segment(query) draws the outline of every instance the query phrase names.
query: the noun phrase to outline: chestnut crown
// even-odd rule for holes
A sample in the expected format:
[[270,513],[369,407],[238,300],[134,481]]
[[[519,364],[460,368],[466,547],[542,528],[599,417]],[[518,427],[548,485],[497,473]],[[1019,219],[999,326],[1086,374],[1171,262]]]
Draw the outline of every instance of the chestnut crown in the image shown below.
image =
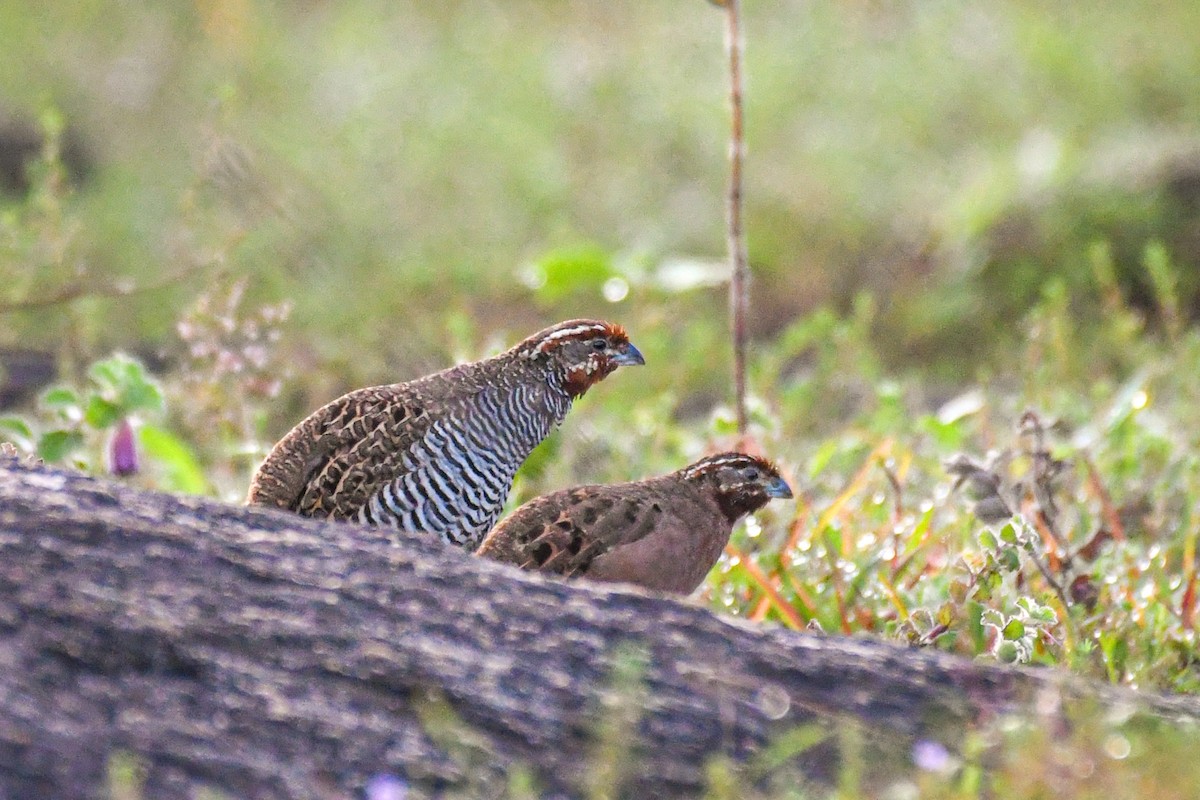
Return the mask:
[[731,451],[708,456],[681,470],[679,474],[684,480],[698,486],[704,491],[713,495],[724,513],[731,523],[748,513],[758,510],[774,498],[791,498],[793,493],[775,465],[765,459],[750,455]]
[[562,322],[534,334],[513,348],[513,352],[519,357],[543,364],[560,377],[563,386],[573,397],[577,397],[621,366],[643,365],[645,361],[641,353],[630,341],[622,326],[598,320],[577,319]]

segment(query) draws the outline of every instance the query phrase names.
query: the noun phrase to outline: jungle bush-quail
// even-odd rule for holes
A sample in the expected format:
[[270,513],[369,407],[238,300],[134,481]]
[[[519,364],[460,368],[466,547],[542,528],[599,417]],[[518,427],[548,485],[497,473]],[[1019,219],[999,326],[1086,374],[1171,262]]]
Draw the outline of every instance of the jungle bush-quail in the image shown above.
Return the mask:
[[570,320],[547,328],[493,358],[458,366],[408,382],[356,390],[323,406],[295,427],[272,450],[253,478],[247,503],[285,508],[310,517],[358,521],[410,531],[429,532],[472,550],[497,520],[517,469],[532,450],[563,420],[573,401],[620,366],[645,363],[621,327],[597,320]]
[[791,498],[791,490],[772,464],[757,457],[729,451],[700,460],[671,474],[631,483],[583,486],[546,495],[521,506],[489,533],[476,553],[526,568],[607,581],[628,582],[664,592],[691,593],[703,580],[727,544],[736,520],[762,507],[772,498]]

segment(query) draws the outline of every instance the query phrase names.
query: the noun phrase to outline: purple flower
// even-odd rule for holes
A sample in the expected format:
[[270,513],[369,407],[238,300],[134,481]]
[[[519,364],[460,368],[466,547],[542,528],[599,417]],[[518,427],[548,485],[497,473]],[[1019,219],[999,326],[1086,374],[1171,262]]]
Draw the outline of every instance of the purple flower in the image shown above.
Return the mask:
[[952,760],[948,751],[940,742],[923,739],[916,742],[912,749],[912,761],[919,769],[930,772],[944,773],[950,770],[952,766]]
[[375,776],[369,780],[366,786],[366,794],[367,800],[405,800],[407,793],[407,784],[400,778],[390,774],[383,773]]
[[128,419],[122,419],[109,442],[108,453],[109,468],[111,473],[118,476],[128,476],[136,473],[139,468],[139,462],[132,427]]

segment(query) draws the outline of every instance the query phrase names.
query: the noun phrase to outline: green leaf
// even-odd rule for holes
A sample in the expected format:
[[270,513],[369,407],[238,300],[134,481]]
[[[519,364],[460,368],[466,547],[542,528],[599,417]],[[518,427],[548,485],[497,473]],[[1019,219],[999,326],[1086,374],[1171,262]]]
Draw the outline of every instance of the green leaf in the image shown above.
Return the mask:
[[56,409],[79,405],[79,399],[77,393],[72,389],[68,387],[53,387],[44,392],[41,398],[41,404],[47,408]]
[[97,429],[104,429],[116,423],[123,416],[121,407],[94,393],[89,399],[85,413],[85,419],[88,424]]
[[1054,609],[1048,606],[1043,606],[1038,609],[1034,615],[1035,619],[1041,622],[1048,623],[1056,623],[1058,620],[1058,616]]
[[807,473],[810,478],[815,478],[826,468],[838,452],[839,444],[836,440],[829,439],[820,444],[809,458]]
[[907,540],[904,547],[904,555],[908,555],[914,552],[924,541],[926,535],[930,529],[933,517],[934,507],[931,505],[921,516]]
[[951,581],[948,587],[948,592],[952,600],[957,603],[961,603],[965,601],[968,594],[969,587],[963,581]]
[[998,561],[1001,567],[1009,572],[1017,572],[1020,568],[1020,561],[1019,552],[1016,548],[1010,547],[1006,547],[999,551],[998,556]]
[[941,450],[958,450],[962,448],[964,439],[963,426],[958,422],[944,422],[932,415],[923,415],[916,420],[915,427],[919,430],[931,436]]
[[114,398],[113,402],[125,413],[143,409],[159,410],[163,405],[163,398],[161,390],[155,381],[147,374],[143,365],[135,359],[123,354],[116,354],[112,358],[94,363],[89,370],[89,376],[105,395]]
[[83,443],[83,436],[77,431],[55,430],[46,433],[39,440],[37,444],[37,454],[48,463],[58,463]]
[[992,608],[984,608],[981,613],[981,623],[995,628],[998,630],[1002,628],[1004,623],[1004,619],[1000,612]]
[[32,429],[27,422],[19,417],[13,416],[0,417],[0,440],[9,441],[25,449],[32,446],[35,436]]
[[816,722],[798,726],[773,737],[769,745],[755,756],[749,767],[751,774],[760,777],[764,777],[829,738],[830,732]]
[[133,411],[145,409],[150,410],[161,410],[164,406],[163,395],[158,385],[153,381],[143,379],[132,381],[124,387],[120,400],[126,411]]
[[1003,579],[999,572],[994,569],[990,569],[987,573],[980,575],[976,582],[985,597],[991,597],[1002,584]]
[[582,244],[556,249],[546,254],[530,267],[526,282],[533,290],[540,301],[553,303],[573,294],[585,291],[599,293],[606,280],[617,276],[611,254],[596,244]]
[[1002,632],[1005,639],[1012,641],[1018,640],[1025,636],[1026,631],[1025,626],[1021,620],[1013,618],[1003,627]]
[[734,412],[730,409],[722,407],[714,413],[711,420],[712,432],[715,436],[729,436],[737,433],[737,420]]
[[1019,650],[1014,642],[1010,641],[1003,641],[996,647],[996,655],[999,660],[1005,663],[1013,663],[1017,661],[1019,656]]
[[144,453],[165,469],[165,481],[167,489],[189,494],[206,494],[209,490],[209,484],[193,451],[188,444],[173,434],[153,426],[145,425],[138,431],[138,438]]
[[1101,635],[1100,642],[1101,649],[1104,655],[1104,661],[1110,682],[1119,683],[1124,677],[1126,661],[1128,656],[1128,643],[1124,636],[1116,632],[1106,632]]
[[93,363],[89,369],[89,377],[102,388],[117,389],[122,382],[121,377],[124,371],[123,362],[127,361],[128,357],[121,355],[117,355],[109,359]]
[[984,606],[976,600],[967,600],[964,609],[967,622],[967,629],[970,634],[975,652],[982,652],[986,647],[988,632],[984,623]]
[[979,532],[978,539],[982,548],[989,550],[994,550],[998,548],[998,542],[994,534],[990,529],[985,528]]
[[832,525],[826,525],[820,533],[824,540],[828,549],[833,553],[840,554],[843,552],[843,534],[841,529]]

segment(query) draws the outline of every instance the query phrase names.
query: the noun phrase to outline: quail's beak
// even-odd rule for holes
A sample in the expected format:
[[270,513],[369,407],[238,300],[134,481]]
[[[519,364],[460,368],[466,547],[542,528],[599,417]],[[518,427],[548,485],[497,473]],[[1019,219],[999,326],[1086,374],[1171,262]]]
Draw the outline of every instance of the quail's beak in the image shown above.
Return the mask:
[[615,353],[612,358],[613,363],[619,366],[624,366],[645,365],[645,359],[639,350],[631,343],[626,342]]
[[787,499],[793,497],[793,493],[788,484],[780,477],[774,477],[765,485],[766,494],[770,497],[774,498]]

